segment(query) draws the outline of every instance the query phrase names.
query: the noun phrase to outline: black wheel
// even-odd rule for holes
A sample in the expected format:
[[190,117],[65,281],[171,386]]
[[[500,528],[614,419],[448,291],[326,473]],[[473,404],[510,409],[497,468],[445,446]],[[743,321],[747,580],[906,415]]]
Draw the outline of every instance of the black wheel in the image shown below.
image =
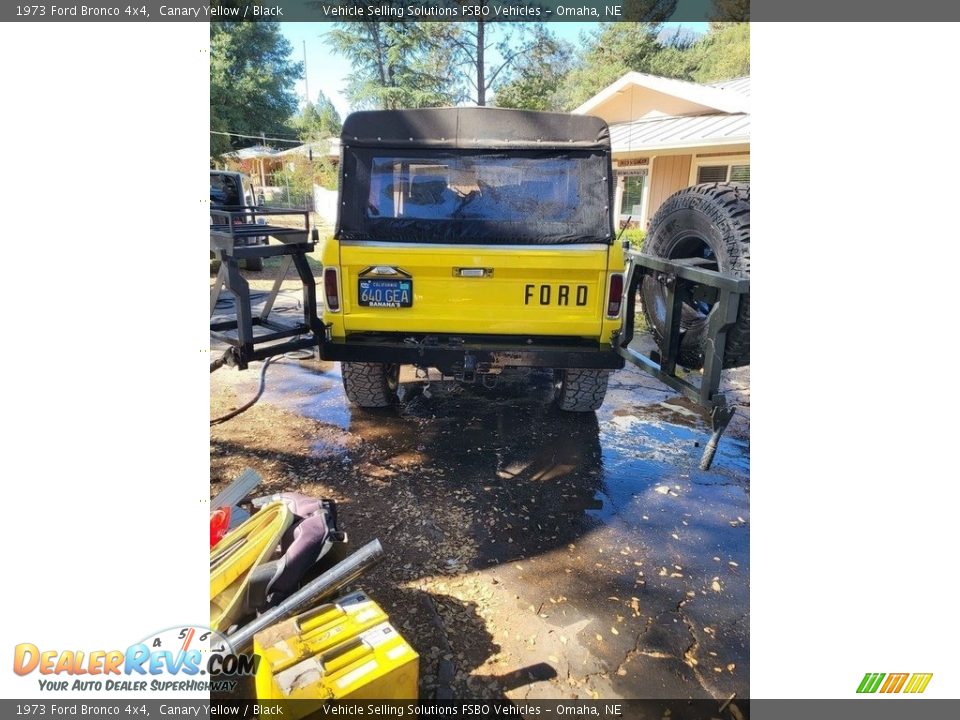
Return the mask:
[[263,258],[257,257],[255,258],[247,258],[245,261],[246,269],[252,271],[263,271]]
[[599,369],[566,369],[561,372],[560,386],[557,396],[557,404],[563,411],[580,412],[595,411],[601,407],[607,391],[610,371]]
[[[715,183],[697,185],[680,191],[666,200],[656,212],[644,244],[644,252],[665,259],[703,258],[713,261],[707,268],[748,278],[750,271],[750,193],[748,183]],[[702,368],[708,325],[712,305],[702,300],[683,305],[682,313],[679,363],[688,369]],[[730,368],[749,365],[749,296],[741,299],[737,322],[728,332],[723,367]],[[656,279],[646,276],[641,286],[642,306],[647,322],[658,344],[663,345],[666,310],[666,295],[663,286]]]
[[397,402],[398,394],[399,366],[376,363],[341,362],[341,371],[344,389],[348,400],[352,403],[365,408],[387,407]]

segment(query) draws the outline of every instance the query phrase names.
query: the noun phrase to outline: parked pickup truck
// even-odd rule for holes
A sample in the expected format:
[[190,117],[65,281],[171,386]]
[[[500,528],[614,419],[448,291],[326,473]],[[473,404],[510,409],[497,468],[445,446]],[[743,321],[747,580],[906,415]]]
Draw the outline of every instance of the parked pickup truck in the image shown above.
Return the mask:
[[[252,187],[244,188],[244,176],[238,172],[216,170],[210,169],[210,197],[211,207],[215,209],[229,210],[240,209],[258,204]],[[251,236],[241,241],[249,245],[265,245],[269,243],[269,238],[265,236]],[[263,258],[252,258],[246,260],[246,266],[248,270],[263,270]],[[253,221],[252,216],[249,221]]]

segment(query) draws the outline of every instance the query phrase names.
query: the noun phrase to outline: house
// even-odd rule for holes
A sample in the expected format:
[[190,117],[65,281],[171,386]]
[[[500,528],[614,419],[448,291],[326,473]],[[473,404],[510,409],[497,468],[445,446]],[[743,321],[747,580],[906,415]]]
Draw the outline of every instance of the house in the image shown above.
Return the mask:
[[249,177],[260,187],[268,186],[272,175],[282,168],[282,161],[277,150],[271,147],[262,145],[256,145],[249,147],[243,148],[227,155],[228,167],[241,171]]
[[631,71],[595,95],[572,112],[602,117],[610,127],[616,185],[615,216],[621,226],[626,222],[644,228],[665,199],[680,189],[702,182],[731,181],[750,182],[750,77],[744,77],[711,84],[700,84]]

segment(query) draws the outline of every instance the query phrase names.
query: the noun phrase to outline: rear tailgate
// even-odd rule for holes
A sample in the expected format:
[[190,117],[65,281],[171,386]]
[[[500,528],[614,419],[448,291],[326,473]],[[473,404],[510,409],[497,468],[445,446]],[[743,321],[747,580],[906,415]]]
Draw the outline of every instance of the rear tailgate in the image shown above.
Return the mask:
[[406,243],[371,242],[349,243],[340,244],[341,285],[343,296],[343,322],[347,334],[362,332],[402,332],[436,334],[484,334],[599,337],[605,310],[609,246],[602,244],[539,246],[417,246]]

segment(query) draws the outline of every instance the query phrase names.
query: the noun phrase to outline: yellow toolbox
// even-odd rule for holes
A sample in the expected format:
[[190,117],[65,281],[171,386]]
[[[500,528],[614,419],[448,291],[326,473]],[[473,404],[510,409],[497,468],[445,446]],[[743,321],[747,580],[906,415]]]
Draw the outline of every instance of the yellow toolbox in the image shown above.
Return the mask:
[[[257,700],[346,700],[375,699],[416,700],[418,688],[419,656],[389,622],[383,622],[359,634],[324,651],[300,661],[272,676],[268,689],[258,681]],[[301,716],[318,709],[311,702],[296,706],[296,712]]]
[[328,650],[338,644],[354,638],[362,632],[387,621],[389,616],[362,591],[357,591],[305,613],[267,628],[254,636],[254,654],[260,657],[256,674],[256,689],[258,697],[269,697],[271,684],[275,675],[300,661]]

